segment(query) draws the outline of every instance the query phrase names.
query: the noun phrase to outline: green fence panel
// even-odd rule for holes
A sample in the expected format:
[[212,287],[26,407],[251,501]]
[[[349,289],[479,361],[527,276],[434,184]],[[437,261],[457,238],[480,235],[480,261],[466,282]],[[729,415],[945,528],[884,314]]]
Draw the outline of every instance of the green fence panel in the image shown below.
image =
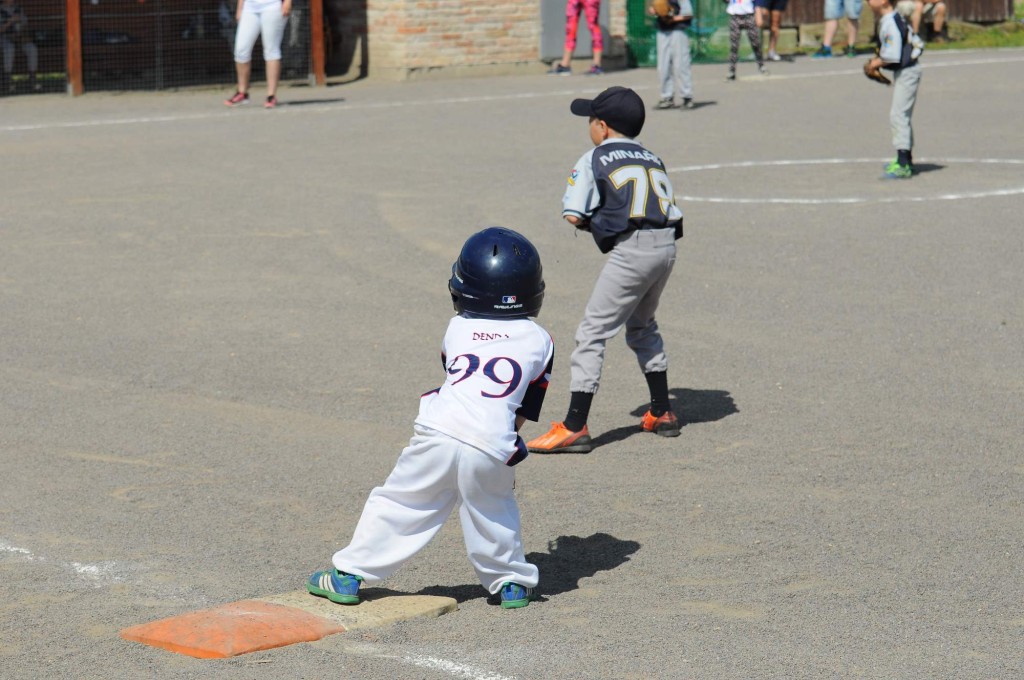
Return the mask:
[[[691,0],[694,7],[694,19],[688,33],[691,43],[691,52],[694,63],[723,63],[728,61],[729,46],[728,33],[729,17],[726,11],[727,4],[721,0]],[[656,48],[656,25],[654,19],[647,14],[648,0],[627,0],[627,33],[626,42],[630,66],[639,67],[655,67],[657,63]],[[753,55],[744,35],[741,39],[740,59],[748,59]]]
[[634,67],[656,67],[656,26],[653,18],[646,14],[647,0],[627,0],[627,34],[626,41],[629,64]]

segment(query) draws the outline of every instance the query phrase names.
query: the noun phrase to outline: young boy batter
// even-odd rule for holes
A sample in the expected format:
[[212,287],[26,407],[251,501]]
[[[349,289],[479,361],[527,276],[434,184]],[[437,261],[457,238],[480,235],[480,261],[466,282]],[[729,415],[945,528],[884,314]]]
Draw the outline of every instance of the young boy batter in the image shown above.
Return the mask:
[[606,342],[626,326],[626,343],[635,353],[650,390],[651,408],[642,418],[641,429],[664,436],[678,436],[680,425],[670,407],[667,378],[667,359],[654,315],[676,259],[675,240],[682,236],[683,214],[674,202],[673,189],[662,160],[635,141],[646,119],[643,100],[631,89],[611,86],[592,100],[575,99],[570,106],[572,114],[589,117],[589,134],[595,148],[583,155],[572,170],[563,199],[563,217],[576,228],[589,230],[602,253],[611,253],[598,278],[575,337],[577,346],[571,356],[570,406],[563,422],[552,423],[551,431],[528,443],[529,450],[537,453],[588,452],[593,448],[587,425],[592,400],[599,386]]
[[442,344],[441,358],[446,372],[445,384],[423,395],[412,438],[383,486],[372,489],[349,545],[333,555],[333,569],[314,573],[307,581],[308,592],[342,604],[358,604],[360,583],[372,584],[385,579],[432,540],[457,505],[468,555],[481,583],[492,595],[499,594],[502,608],[527,607],[538,580],[538,568],[526,561],[520,533],[520,515],[514,494],[515,466],[528,455],[518,431],[525,420],[538,420],[552,365],[553,347],[550,335],[530,318],[540,311],[545,287],[539,255],[528,239],[510,229],[492,227],[469,237],[452,269],[449,287],[457,314],[450,322]]
[[889,0],[868,0],[869,6],[879,18],[879,53],[865,64],[864,71],[870,76],[880,68],[892,71],[893,94],[890,112],[890,121],[893,145],[897,151],[897,156],[885,169],[883,179],[909,179],[913,173],[912,151],[913,145],[913,132],[911,122],[922,72],[918,60],[924,43],[909,28],[905,19],[895,11]]

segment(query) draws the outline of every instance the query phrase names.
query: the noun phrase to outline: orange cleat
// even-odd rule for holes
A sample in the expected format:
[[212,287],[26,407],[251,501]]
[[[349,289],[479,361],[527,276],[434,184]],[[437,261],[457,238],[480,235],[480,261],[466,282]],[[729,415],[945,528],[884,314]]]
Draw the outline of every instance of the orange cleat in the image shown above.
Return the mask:
[[535,453],[586,453],[592,450],[592,442],[586,424],[581,431],[575,432],[567,429],[562,422],[553,422],[551,430],[545,434],[527,443],[528,451]]
[[644,414],[641,423],[641,430],[648,432],[652,432],[661,436],[668,437],[680,436],[680,425],[678,419],[672,411],[667,411],[659,417],[653,416],[650,410]]

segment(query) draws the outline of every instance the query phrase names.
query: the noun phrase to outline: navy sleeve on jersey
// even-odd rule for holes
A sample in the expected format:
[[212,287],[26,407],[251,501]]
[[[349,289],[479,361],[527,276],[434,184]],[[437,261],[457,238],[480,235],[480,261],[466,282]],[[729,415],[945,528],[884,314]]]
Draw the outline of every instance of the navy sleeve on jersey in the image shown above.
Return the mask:
[[537,379],[530,383],[524,395],[522,405],[516,412],[517,415],[535,422],[539,420],[542,406],[548,385],[549,379],[553,366],[553,351],[552,356],[541,375]]

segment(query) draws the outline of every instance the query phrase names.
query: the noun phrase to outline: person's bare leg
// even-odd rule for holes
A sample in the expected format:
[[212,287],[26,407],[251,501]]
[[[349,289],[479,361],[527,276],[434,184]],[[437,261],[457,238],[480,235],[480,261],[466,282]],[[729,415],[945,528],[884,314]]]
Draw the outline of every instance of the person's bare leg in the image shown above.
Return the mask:
[[859,28],[859,20],[856,20],[847,18],[848,23],[847,28],[848,47],[854,47],[856,43],[856,40]]
[[573,50],[565,49],[563,52],[563,56],[560,62],[559,62],[561,66],[568,68],[571,64],[572,54]]
[[249,88],[251,72],[251,62],[243,63],[236,62],[237,90],[239,93],[246,94]]
[[268,97],[271,96],[276,96],[276,92],[280,78],[281,70],[281,60],[271,60],[266,62],[267,92]]
[[911,26],[914,33],[919,33],[920,25],[923,15],[924,3],[919,1],[920,2],[915,2],[915,8],[911,16]]
[[838,29],[838,20],[826,20],[824,29],[823,44],[824,47],[831,47],[833,40]]
[[771,24],[769,42],[769,49],[771,54],[777,54],[777,44],[781,29],[781,25],[782,11],[778,10],[772,10],[770,15]]
[[945,3],[939,3],[934,7],[933,28],[936,35],[942,35],[942,31],[944,27],[946,18],[946,7]]
[[602,66],[601,65],[602,55],[602,49],[593,49],[593,64],[598,67]]

